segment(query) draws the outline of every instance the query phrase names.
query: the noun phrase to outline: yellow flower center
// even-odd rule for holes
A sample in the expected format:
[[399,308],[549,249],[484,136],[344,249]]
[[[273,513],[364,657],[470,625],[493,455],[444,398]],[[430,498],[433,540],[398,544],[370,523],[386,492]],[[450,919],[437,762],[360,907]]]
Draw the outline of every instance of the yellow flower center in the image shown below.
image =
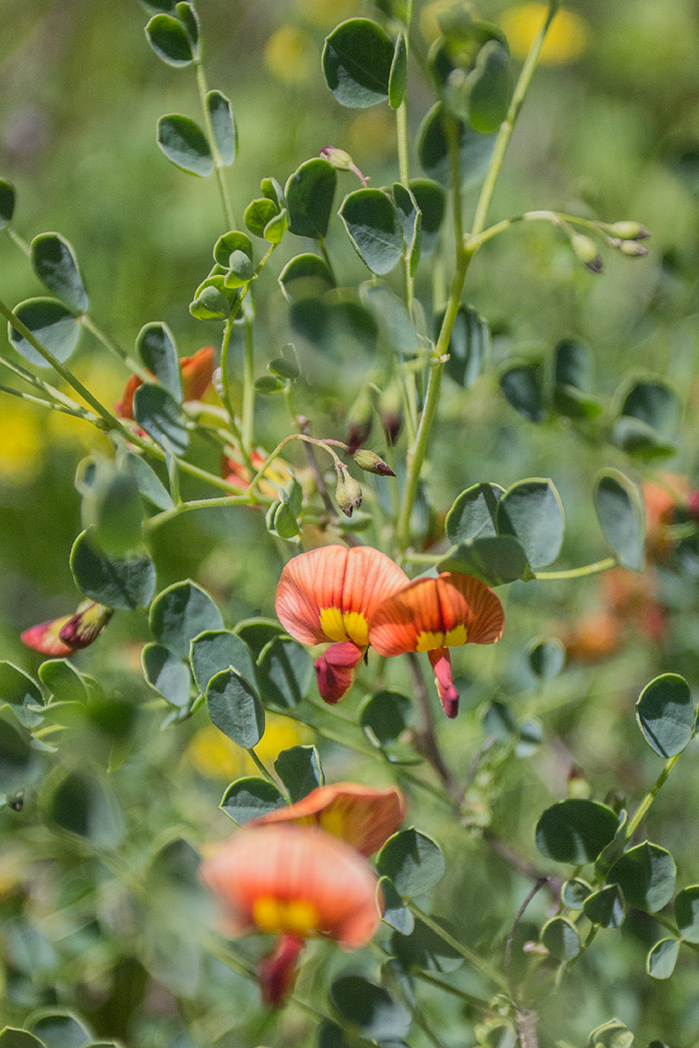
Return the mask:
[[322,631],[329,640],[337,642],[351,641],[359,647],[364,649],[368,644],[368,625],[365,615],[361,612],[342,612],[339,608],[332,607],[321,610],[319,623]]
[[465,625],[459,624],[447,633],[423,631],[418,635],[416,651],[421,652],[429,651],[442,647],[459,646],[467,643],[467,633]]
[[282,900],[269,896],[262,896],[255,900],[253,907],[253,919],[260,931],[272,934],[293,934],[305,936],[317,930],[319,922],[319,915],[315,906],[310,902],[303,900]]

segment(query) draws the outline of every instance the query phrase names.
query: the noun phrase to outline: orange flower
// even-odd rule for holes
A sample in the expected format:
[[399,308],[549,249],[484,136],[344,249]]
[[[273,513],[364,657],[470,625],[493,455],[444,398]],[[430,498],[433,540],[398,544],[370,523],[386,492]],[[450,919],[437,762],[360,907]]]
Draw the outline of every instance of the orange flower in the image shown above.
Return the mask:
[[378,928],[380,917],[377,901],[377,880],[365,859],[347,844],[313,826],[281,825],[263,825],[241,831],[218,848],[202,865],[200,873],[203,881],[217,896],[223,907],[226,932],[236,937],[251,931],[280,935],[281,939],[274,951],[260,963],[259,974],[263,999],[270,1005],[280,1005],[293,985],[296,960],[306,938],[319,935],[334,939],[343,949],[354,950],[367,944]]
[[458,692],[453,682],[449,648],[467,643],[488,644],[500,640],[504,625],[504,614],[501,603],[493,591],[479,580],[463,574],[445,572],[434,578],[418,579],[383,601],[370,615],[368,636],[370,644],[380,654],[389,657],[413,651],[426,651],[434,670],[440,699],[448,717],[455,717],[458,711]]
[[21,633],[21,639],[25,645],[51,657],[65,657],[92,644],[106,626],[113,614],[113,609],[89,600],[81,603],[74,614],[60,617],[34,626]]
[[[214,347],[208,346],[198,350],[193,356],[180,358],[180,364],[182,377],[183,401],[191,401],[200,400],[209,388],[213,377]],[[133,419],[133,398],[136,390],[144,383],[137,375],[131,375],[127,382],[122,399],[114,408],[119,417],[127,419]]]
[[[243,492],[250,486],[253,476],[243,461],[241,453],[238,449],[228,446],[221,457],[221,476],[229,483]],[[292,476],[289,465],[285,460],[277,458],[266,471],[259,484],[259,490],[263,495],[276,500],[279,496],[279,489],[284,488],[291,482]],[[253,449],[250,456],[253,468],[257,471],[263,466],[268,454],[259,449]]]
[[275,608],[279,620],[292,637],[307,645],[335,642],[315,663],[320,693],[326,701],[333,703],[342,698],[352,684],[355,669],[369,643],[368,624],[373,612],[384,599],[403,587],[408,581],[407,576],[390,558],[376,549],[366,546],[350,548],[332,544],[294,557],[284,568],[277,589]]
[[249,827],[288,822],[300,825],[314,825],[332,835],[339,837],[367,858],[378,850],[397,829],[404,817],[404,801],[398,789],[377,790],[367,786],[349,782],[336,784],[318,787],[301,800],[291,805],[271,812],[249,823]]
[[615,653],[622,645],[622,633],[618,616],[605,612],[600,612],[587,615],[579,620],[562,638],[568,660],[593,663],[604,659]]

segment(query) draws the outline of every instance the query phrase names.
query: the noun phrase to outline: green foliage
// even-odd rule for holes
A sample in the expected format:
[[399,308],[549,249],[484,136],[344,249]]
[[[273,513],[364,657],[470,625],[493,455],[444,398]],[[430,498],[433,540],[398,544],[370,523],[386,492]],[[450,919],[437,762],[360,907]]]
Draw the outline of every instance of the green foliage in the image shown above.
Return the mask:
[[[20,303],[13,311],[14,315],[59,362],[64,362],[69,359],[77,346],[81,331],[80,323],[71,310],[53,299],[43,298],[33,298]],[[43,355],[8,322],[8,339],[26,361],[40,367],[49,366]]]
[[[394,71],[394,48],[390,39],[377,23],[365,18],[354,18],[341,23],[326,39],[322,57],[323,70],[328,86],[337,100],[347,108],[363,108],[372,106],[388,98],[392,72],[394,77],[394,90],[392,105],[400,91],[396,85],[403,77],[399,70]],[[397,66],[402,62],[399,56]]]
[[206,178],[214,172],[214,162],[209,143],[204,133],[198,124],[190,118],[179,114],[170,114],[159,118],[157,126],[157,144],[168,159],[179,168],[188,173]]
[[280,791],[268,780],[251,776],[233,782],[226,790],[221,801],[220,807],[236,824],[241,825],[253,819],[259,818],[286,805],[286,801]]
[[44,233],[34,238],[30,246],[32,264],[37,276],[46,287],[78,312],[85,312],[88,307],[88,297],[78,267],[78,263],[73,249],[66,239],[57,233]]
[[316,788],[324,784],[324,777],[317,748],[313,746],[296,746],[289,749],[281,751],[274,763],[275,770],[287,791],[289,798],[292,803],[300,800]]
[[75,541],[70,554],[70,566],[77,586],[86,596],[108,607],[127,610],[148,606],[154,594],[156,578],[155,566],[149,555],[140,552],[121,559],[96,550],[91,531],[83,531]]
[[389,877],[399,894],[404,897],[421,894],[438,884],[445,872],[445,863],[444,858],[437,844],[428,836],[412,828],[394,834],[381,849],[376,861],[377,868],[382,876]]
[[233,668],[218,673],[210,680],[206,693],[207,707],[212,723],[233,741],[242,747],[248,749],[255,746],[261,740],[265,727],[265,719],[264,710],[255,691]]

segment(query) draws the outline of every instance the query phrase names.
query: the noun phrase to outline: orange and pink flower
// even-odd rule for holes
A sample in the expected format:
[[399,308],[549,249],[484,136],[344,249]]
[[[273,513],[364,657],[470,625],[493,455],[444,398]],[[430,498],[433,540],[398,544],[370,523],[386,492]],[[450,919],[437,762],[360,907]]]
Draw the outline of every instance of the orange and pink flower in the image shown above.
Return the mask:
[[21,634],[21,641],[29,647],[47,656],[60,658],[70,656],[76,651],[89,646],[98,637],[113,615],[113,609],[89,600],[81,603],[75,613],[44,622],[29,628]]
[[[183,397],[184,401],[196,401],[202,399],[212,383],[215,351],[213,346],[206,346],[199,350],[191,356],[180,358],[180,363],[182,379]],[[136,390],[143,384],[143,380],[136,375],[131,375],[126,385],[121,401],[114,406],[119,417],[127,419],[133,419],[133,399]]]

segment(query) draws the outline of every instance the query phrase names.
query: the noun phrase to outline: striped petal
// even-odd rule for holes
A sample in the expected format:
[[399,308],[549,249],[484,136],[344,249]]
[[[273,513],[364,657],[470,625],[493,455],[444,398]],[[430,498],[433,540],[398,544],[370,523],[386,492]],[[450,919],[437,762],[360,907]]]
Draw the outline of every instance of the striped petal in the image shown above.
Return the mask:
[[199,350],[191,356],[180,359],[183,391],[183,400],[188,401],[200,400],[208,390],[213,378],[214,356],[214,346],[207,346]]

